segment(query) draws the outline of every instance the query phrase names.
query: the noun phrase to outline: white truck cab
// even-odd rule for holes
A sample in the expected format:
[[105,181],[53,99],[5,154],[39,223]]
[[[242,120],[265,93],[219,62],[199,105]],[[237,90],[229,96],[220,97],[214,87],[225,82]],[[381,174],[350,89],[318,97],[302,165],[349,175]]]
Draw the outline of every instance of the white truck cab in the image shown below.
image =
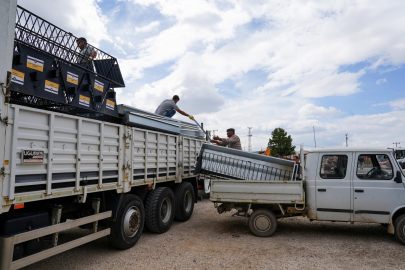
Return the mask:
[[[395,159],[392,149],[372,148],[319,148],[313,149],[304,157],[303,145],[301,147],[301,175],[296,174],[297,170],[294,163],[288,165],[288,161],[269,157],[266,165],[253,164],[254,156],[249,156],[250,162],[245,171],[254,172],[248,175],[256,175],[256,172],[270,172],[280,164],[285,163],[284,170],[294,171],[294,175],[282,178],[272,177],[268,179],[260,178],[227,178],[228,172],[233,172],[245,154],[227,152],[227,159],[220,158],[216,161],[212,151],[220,152],[224,150],[203,146],[200,155],[202,159],[202,168],[206,174],[222,176],[211,181],[211,187],[210,200],[214,202],[220,214],[233,209],[238,209],[237,215],[247,217],[250,230],[257,236],[270,236],[275,232],[277,225],[277,218],[301,215],[313,220],[329,221],[379,223],[388,225],[388,232],[395,235],[405,245],[405,174]],[[263,157],[256,157],[261,159],[263,163]]]
[[389,224],[395,213],[401,213],[405,207],[405,189],[403,181],[404,176],[402,171],[389,149],[367,148],[318,148],[310,151],[307,155],[303,170],[307,196],[308,218],[320,220],[346,221],[355,222],[368,222]]

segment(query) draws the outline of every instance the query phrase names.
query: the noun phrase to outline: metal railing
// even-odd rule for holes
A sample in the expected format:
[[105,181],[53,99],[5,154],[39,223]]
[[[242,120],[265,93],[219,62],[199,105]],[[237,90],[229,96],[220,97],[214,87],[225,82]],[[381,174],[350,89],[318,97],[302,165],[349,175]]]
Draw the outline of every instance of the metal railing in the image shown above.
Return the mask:
[[92,59],[85,55],[77,45],[77,37],[71,33],[67,32],[60,28],[19,6],[17,6],[15,32],[15,39],[16,41],[42,51],[53,56],[59,60],[77,66],[95,74],[113,83],[112,87],[124,87],[125,85],[116,58],[93,46],[88,43],[90,50],[96,52],[96,57]]
[[231,157],[226,155],[216,154],[208,152],[204,152],[201,156],[202,161],[199,173],[201,174],[214,176],[218,178],[246,180],[265,181],[290,181],[295,179],[294,175],[295,167],[290,170],[281,169],[271,165],[272,164],[266,165],[238,158]]

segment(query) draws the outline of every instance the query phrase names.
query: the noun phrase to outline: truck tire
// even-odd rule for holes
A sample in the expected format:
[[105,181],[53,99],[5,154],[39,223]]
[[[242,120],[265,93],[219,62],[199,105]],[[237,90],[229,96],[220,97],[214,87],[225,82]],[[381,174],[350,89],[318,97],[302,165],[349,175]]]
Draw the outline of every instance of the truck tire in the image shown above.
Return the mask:
[[173,193],[171,189],[166,187],[160,187],[150,192],[150,193],[147,199],[145,208],[146,214],[145,224],[149,232],[159,233],[159,234],[167,232],[170,228],[172,224],[174,218],[175,208],[175,201]]
[[398,240],[403,244],[405,244],[405,214],[403,214],[401,215],[395,219],[395,235]]
[[259,209],[254,211],[250,217],[248,222],[250,231],[255,235],[261,237],[268,237],[270,236],[276,231],[277,227],[277,221],[276,217],[272,211],[265,209]]
[[183,182],[181,183],[176,185],[175,190],[174,188],[175,204],[175,220],[180,221],[185,221],[189,220],[193,212],[195,199],[194,190],[192,184],[189,182]]
[[116,248],[124,250],[132,247],[136,244],[140,237],[142,233],[144,225],[145,219],[145,214],[144,207],[142,202],[137,196],[133,195],[125,196],[119,208],[116,221],[109,223],[112,232],[108,236],[108,240],[111,245]]

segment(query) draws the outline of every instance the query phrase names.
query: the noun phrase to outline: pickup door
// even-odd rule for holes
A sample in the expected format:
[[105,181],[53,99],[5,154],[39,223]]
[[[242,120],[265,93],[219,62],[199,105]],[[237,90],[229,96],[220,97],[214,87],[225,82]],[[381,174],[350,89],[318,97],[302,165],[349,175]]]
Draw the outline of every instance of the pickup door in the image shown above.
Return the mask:
[[339,152],[337,153],[320,153],[318,160],[318,169],[316,173],[316,188],[315,186],[316,201],[317,219],[321,220],[346,221],[350,221],[352,212],[351,193],[351,169],[353,162],[353,153],[348,152],[346,153]]
[[390,155],[374,153],[362,153],[358,152],[355,156],[355,161],[353,165],[356,169],[353,176],[353,192],[354,221],[363,222],[388,223],[391,212],[398,206],[405,204],[405,191],[403,183],[395,183],[394,178],[398,169],[395,162]]

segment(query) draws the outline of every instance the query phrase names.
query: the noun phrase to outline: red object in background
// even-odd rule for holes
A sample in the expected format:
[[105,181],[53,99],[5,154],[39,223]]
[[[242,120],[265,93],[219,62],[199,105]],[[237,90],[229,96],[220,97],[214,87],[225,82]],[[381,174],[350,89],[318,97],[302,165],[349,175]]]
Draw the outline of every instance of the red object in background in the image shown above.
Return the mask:
[[20,209],[24,208],[24,203],[20,204],[18,204],[14,205],[14,209]]

